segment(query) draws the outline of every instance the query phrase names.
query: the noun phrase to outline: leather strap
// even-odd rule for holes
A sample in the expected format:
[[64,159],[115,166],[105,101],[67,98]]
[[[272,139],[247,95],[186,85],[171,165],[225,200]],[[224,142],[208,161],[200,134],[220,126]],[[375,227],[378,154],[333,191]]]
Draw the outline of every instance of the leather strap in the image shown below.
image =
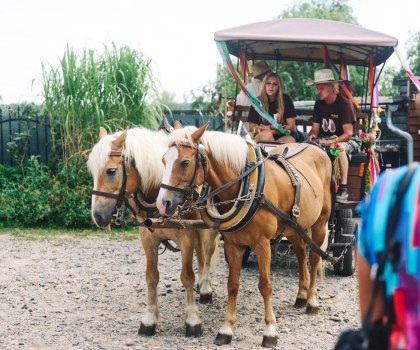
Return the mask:
[[282,219],[283,219],[288,226],[291,226],[304,241],[308,245],[310,249],[320,256],[324,260],[326,260],[334,264],[340,259],[338,258],[330,256],[317,245],[315,243],[308,234],[307,231],[302,228],[296,221],[292,219],[290,215],[280,209],[269,200],[265,195],[261,195],[259,198],[261,204],[265,205],[265,206]]

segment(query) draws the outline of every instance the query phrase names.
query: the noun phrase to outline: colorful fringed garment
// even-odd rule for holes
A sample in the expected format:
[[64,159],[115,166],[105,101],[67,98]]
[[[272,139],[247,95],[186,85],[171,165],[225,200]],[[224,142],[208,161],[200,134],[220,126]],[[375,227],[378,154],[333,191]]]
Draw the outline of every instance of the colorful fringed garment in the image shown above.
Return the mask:
[[[390,349],[420,349],[420,165],[418,165],[403,199],[400,218],[393,239],[400,247],[400,258],[397,262],[387,260],[384,271],[383,277],[386,287],[386,297],[388,301],[392,300],[396,321],[391,330]],[[362,223],[359,235],[359,244],[360,252],[372,266],[377,263],[379,255],[385,248],[386,218],[393,209],[398,185],[409,167],[405,166],[397,169],[387,171],[381,175],[370,193],[357,209],[362,215]]]

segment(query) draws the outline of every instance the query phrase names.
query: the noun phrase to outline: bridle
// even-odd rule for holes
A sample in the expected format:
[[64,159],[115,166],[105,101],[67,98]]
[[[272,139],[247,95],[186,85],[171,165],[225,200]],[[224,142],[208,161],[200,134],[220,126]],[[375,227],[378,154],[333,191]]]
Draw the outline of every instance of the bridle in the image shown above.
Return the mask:
[[208,175],[207,161],[204,147],[201,143],[197,145],[196,144],[192,144],[188,142],[172,142],[169,146],[169,148],[173,146],[182,146],[191,148],[197,150],[196,155],[196,160],[195,164],[194,175],[190,185],[187,189],[183,189],[165,184],[161,183],[160,187],[172,191],[179,192],[184,194],[186,200],[190,200],[194,198],[194,195],[198,186],[197,183],[197,179],[200,166],[204,167],[203,168],[204,174],[204,184],[206,184],[207,175]]
[[[126,187],[128,175],[127,171],[127,167],[124,158],[122,165],[123,171],[123,176],[121,188],[118,194],[94,190],[92,190],[91,194],[104,197],[118,200],[115,206],[115,210],[117,213],[117,217],[122,207],[123,208],[128,208],[135,217],[137,215],[137,211],[130,205],[129,200],[125,195],[127,191]],[[123,157],[121,149],[118,151],[111,151],[110,157]],[[139,210],[139,202],[137,196],[137,192],[133,193],[133,198]],[[132,161],[132,165],[135,166],[133,159]]]

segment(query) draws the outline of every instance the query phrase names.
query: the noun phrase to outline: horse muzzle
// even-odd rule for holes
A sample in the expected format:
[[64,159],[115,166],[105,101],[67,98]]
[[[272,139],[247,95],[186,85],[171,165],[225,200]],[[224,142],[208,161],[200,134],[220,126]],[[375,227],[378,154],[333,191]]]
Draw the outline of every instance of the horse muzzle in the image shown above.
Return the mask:
[[162,198],[156,202],[159,213],[163,216],[169,216],[173,215],[177,212],[178,208],[178,206],[184,202],[185,200],[185,195],[184,195],[180,193],[174,193],[171,197],[171,195],[162,196]]
[[103,228],[107,227],[110,223],[114,213],[115,209],[115,205],[113,206],[109,206],[103,207],[105,206],[99,206],[92,211],[92,217],[94,221],[97,226]]

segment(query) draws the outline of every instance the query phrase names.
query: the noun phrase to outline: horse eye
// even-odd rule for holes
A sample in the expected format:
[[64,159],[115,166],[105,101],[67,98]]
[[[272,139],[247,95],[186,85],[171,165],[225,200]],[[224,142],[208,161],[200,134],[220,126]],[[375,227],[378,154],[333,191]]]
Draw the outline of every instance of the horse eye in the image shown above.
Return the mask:
[[107,168],[107,172],[106,170],[108,176],[114,176],[116,174],[117,170],[117,168],[109,168],[108,170]]
[[190,160],[182,160],[180,163],[181,168],[187,168],[190,163]]

